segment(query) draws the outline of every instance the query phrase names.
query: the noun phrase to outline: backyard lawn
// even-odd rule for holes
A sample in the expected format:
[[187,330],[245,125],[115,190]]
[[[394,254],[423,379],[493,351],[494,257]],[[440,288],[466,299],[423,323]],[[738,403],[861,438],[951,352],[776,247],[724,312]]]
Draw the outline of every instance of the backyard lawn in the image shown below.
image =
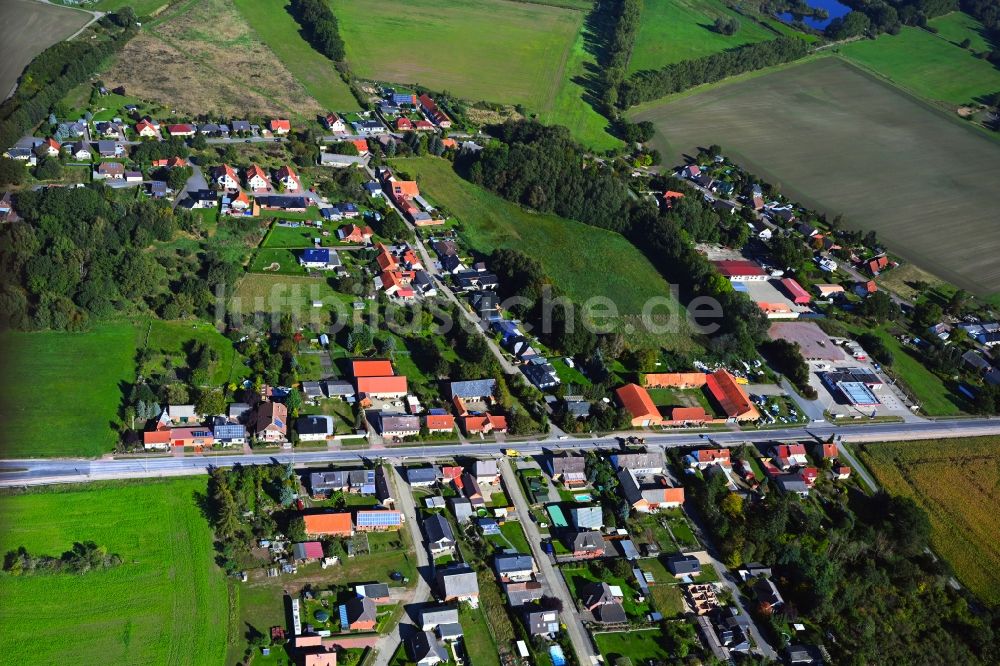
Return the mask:
[[[0,552],[24,546],[33,554],[59,556],[76,542],[91,541],[122,557],[122,565],[83,574],[0,576],[0,624],[0,648],[7,663],[150,664],[223,664],[230,627],[229,599],[224,573],[215,566],[211,532],[196,498],[206,490],[204,477],[166,481],[149,479],[134,483],[112,482],[34,490],[0,497],[0,515],[5,529],[0,530]],[[44,626],[44,640],[40,640],[39,629]]]
[[631,664],[636,666],[650,662],[666,661],[674,657],[663,639],[659,630],[655,629],[651,630],[603,633],[595,633],[594,639],[601,654],[609,664],[618,664],[620,658],[627,658]]
[[574,599],[581,600],[581,591],[585,590],[588,584],[604,582],[611,586],[617,586],[621,587],[624,597],[622,604],[628,616],[633,619],[642,619],[649,611],[649,604],[645,602],[636,602],[636,590],[632,585],[634,581],[618,577],[609,571],[598,573],[592,564],[586,565],[581,566],[577,565],[563,565],[562,571],[571,595]]
[[3,350],[3,376],[13,380],[2,383],[0,396],[7,422],[2,455],[10,457],[81,456],[98,456],[112,450],[118,438],[111,425],[117,420],[122,398],[122,386],[134,380],[137,330],[130,322],[99,325],[84,333],[49,331],[4,333],[0,339]]

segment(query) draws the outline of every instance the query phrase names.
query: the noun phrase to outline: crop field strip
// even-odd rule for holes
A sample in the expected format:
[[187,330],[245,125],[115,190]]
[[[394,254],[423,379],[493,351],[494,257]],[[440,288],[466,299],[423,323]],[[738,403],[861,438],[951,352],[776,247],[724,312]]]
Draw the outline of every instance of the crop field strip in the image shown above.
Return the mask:
[[669,164],[705,145],[720,143],[726,153],[765,179],[780,185],[784,194],[811,207],[845,216],[848,225],[874,230],[897,254],[934,274],[981,296],[1000,291],[1000,231],[992,211],[996,183],[1000,177],[1000,143],[958,120],[834,57],[818,59],[762,75],[715,86],[634,113],[631,120],[651,120],[659,130],[653,142]]
[[928,512],[932,527],[932,544],[935,551],[946,559],[953,568],[959,580],[984,601],[995,605],[1000,603],[1000,547],[995,536],[1000,533],[1000,437],[889,443],[863,446],[861,455],[864,463],[875,475],[880,485],[891,493],[911,497]]

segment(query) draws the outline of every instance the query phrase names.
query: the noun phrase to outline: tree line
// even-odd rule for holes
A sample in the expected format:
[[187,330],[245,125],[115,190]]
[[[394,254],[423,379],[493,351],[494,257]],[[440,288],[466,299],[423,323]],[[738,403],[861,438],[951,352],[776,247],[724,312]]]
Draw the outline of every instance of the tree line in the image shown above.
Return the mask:
[[345,51],[344,42],[340,35],[338,21],[326,3],[321,0],[292,0],[289,11],[299,24],[303,35],[314,49],[335,62],[342,62],[345,58]]
[[619,108],[626,109],[637,104],[746,72],[761,69],[796,60],[808,54],[811,48],[808,43],[797,37],[782,36],[773,40],[745,45],[699,58],[677,62],[656,70],[646,70],[635,73],[619,85],[617,100]]
[[105,60],[123,49],[128,40],[137,33],[136,18],[132,8],[126,7],[100,18],[95,39],[62,41],[44,50],[26,67],[19,80],[19,86],[13,95],[0,106],[0,147],[12,146],[33,127],[47,117],[52,107],[65,97],[72,88],[88,80]]
[[876,35],[881,33],[898,34],[903,25],[926,27],[928,19],[943,15],[958,8],[957,0],[877,0],[873,1],[861,0],[846,0],[844,4],[848,5],[853,11],[830,22],[824,32],[825,36],[835,41],[863,35]]
[[[571,140],[567,128],[545,126],[533,121],[510,122],[489,129],[497,139],[479,153],[462,156],[456,163],[459,172],[474,183],[495,192],[506,199],[545,212],[550,212],[594,226],[622,233],[645,254],[668,281],[679,286],[682,301],[687,302],[697,296],[710,296],[722,305],[724,316],[712,340],[713,351],[723,360],[756,356],[755,345],[766,339],[768,323],[760,309],[747,295],[734,291],[730,283],[719,275],[705,257],[696,251],[692,240],[708,240],[721,232],[711,227],[723,225],[711,207],[693,193],[674,209],[661,209],[647,200],[632,201],[624,176],[586,155],[585,151]],[[569,339],[571,343],[553,344],[573,354],[573,344],[578,344],[582,353],[590,353],[595,341]],[[503,262],[492,261],[491,266],[504,286]],[[525,265],[531,266],[519,258],[516,267],[523,271]],[[735,220],[734,227],[743,223]]]
[[602,63],[603,67],[603,102],[607,112],[612,113],[616,105],[618,87],[626,76],[640,21],[644,0],[619,0],[609,9],[614,26],[607,38],[607,42]]
[[105,547],[99,546],[91,541],[74,543],[72,548],[58,557],[30,553],[25,546],[6,552],[3,563],[3,571],[11,575],[20,576],[36,574],[82,574],[91,571],[105,569],[117,566],[122,563],[122,558],[117,554],[110,554]]

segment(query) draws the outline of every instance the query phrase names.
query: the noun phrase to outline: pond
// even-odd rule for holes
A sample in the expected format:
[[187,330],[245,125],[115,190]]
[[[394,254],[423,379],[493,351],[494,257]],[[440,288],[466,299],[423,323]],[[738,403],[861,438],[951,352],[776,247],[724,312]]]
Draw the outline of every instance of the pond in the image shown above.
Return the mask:
[[[807,5],[813,8],[826,10],[828,17],[824,19],[815,18],[811,16],[803,17],[803,22],[813,29],[821,31],[825,29],[833,19],[841,17],[852,11],[849,7],[836,0],[806,0]],[[788,23],[792,23],[796,20],[796,16],[790,12],[778,13],[778,18],[784,22]]]

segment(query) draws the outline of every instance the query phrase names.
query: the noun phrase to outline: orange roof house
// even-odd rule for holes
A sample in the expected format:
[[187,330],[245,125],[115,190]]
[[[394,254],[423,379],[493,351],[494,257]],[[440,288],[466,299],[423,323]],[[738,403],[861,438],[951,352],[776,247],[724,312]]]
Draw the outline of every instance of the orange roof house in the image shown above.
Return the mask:
[[324,652],[306,653],[304,659],[303,666],[337,666],[337,655],[336,651],[322,651]]
[[692,388],[699,388],[705,385],[706,381],[706,377],[705,373],[697,372],[683,372],[681,373],[661,373],[647,374],[643,376],[643,386],[650,388],[679,388],[683,389]]
[[834,459],[838,457],[839,452],[836,444],[830,443],[824,443],[816,447],[818,455],[821,459]]
[[666,424],[673,425],[700,424],[713,420],[713,417],[706,412],[703,407],[675,407],[671,408]]
[[390,360],[384,359],[378,359],[374,360],[356,360],[352,361],[352,373],[354,377],[382,377],[391,376],[395,374]]
[[407,391],[407,378],[404,376],[386,376],[382,377],[361,377],[357,379],[357,392],[377,397],[381,396],[400,397],[406,395]]
[[453,431],[455,423],[455,417],[449,414],[428,414],[425,418],[425,425],[428,431],[432,433],[439,432],[449,432]]
[[708,465],[717,464],[728,468],[732,466],[731,459],[731,453],[729,449],[725,448],[717,449],[700,449],[692,453],[699,465]]
[[616,390],[616,395],[620,403],[631,416],[631,425],[638,426],[660,425],[663,419],[648,393],[645,389],[635,384],[627,384]]
[[397,119],[395,124],[397,131],[411,131],[413,128],[413,123],[409,118],[405,117],[401,117]]
[[272,119],[269,123],[269,128],[272,133],[279,134],[287,134],[290,130],[290,121],[286,119]]
[[680,199],[684,197],[683,193],[675,191],[668,191],[663,194],[665,204],[668,209],[672,207],[674,200]]
[[355,139],[351,141],[357,149],[360,156],[368,154],[369,150],[368,143],[366,139]]
[[397,198],[412,198],[420,195],[419,188],[416,181],[409,181],[393,180],[391,183],[392,195]]
[[248,186],[256,190],[263,189],[267,189],[269,181],[267,175],[261,167],[256,164],[253,164],[245,170],[245,175]]
[[143,434],[143,440],[144,448],[149,449],[166,449],[169,445],[171,441],[171,430],[155,430],[153,431],[145,431]]
[[708,390],[730,420],[739,421],[756,420],[761,416],[743,388],[737,383],[734,377],[724,370],[719,370],[708,375],[706,386]]
[[304,516],[305,533],[311,535],[351,536],[353,531],[352,525],[351,514],[346,512],[338,513],[317,514]]
[[442,146],[446,149],[453,149],[457,148],[458,144],[456,140],[449,137],[442,139]]

